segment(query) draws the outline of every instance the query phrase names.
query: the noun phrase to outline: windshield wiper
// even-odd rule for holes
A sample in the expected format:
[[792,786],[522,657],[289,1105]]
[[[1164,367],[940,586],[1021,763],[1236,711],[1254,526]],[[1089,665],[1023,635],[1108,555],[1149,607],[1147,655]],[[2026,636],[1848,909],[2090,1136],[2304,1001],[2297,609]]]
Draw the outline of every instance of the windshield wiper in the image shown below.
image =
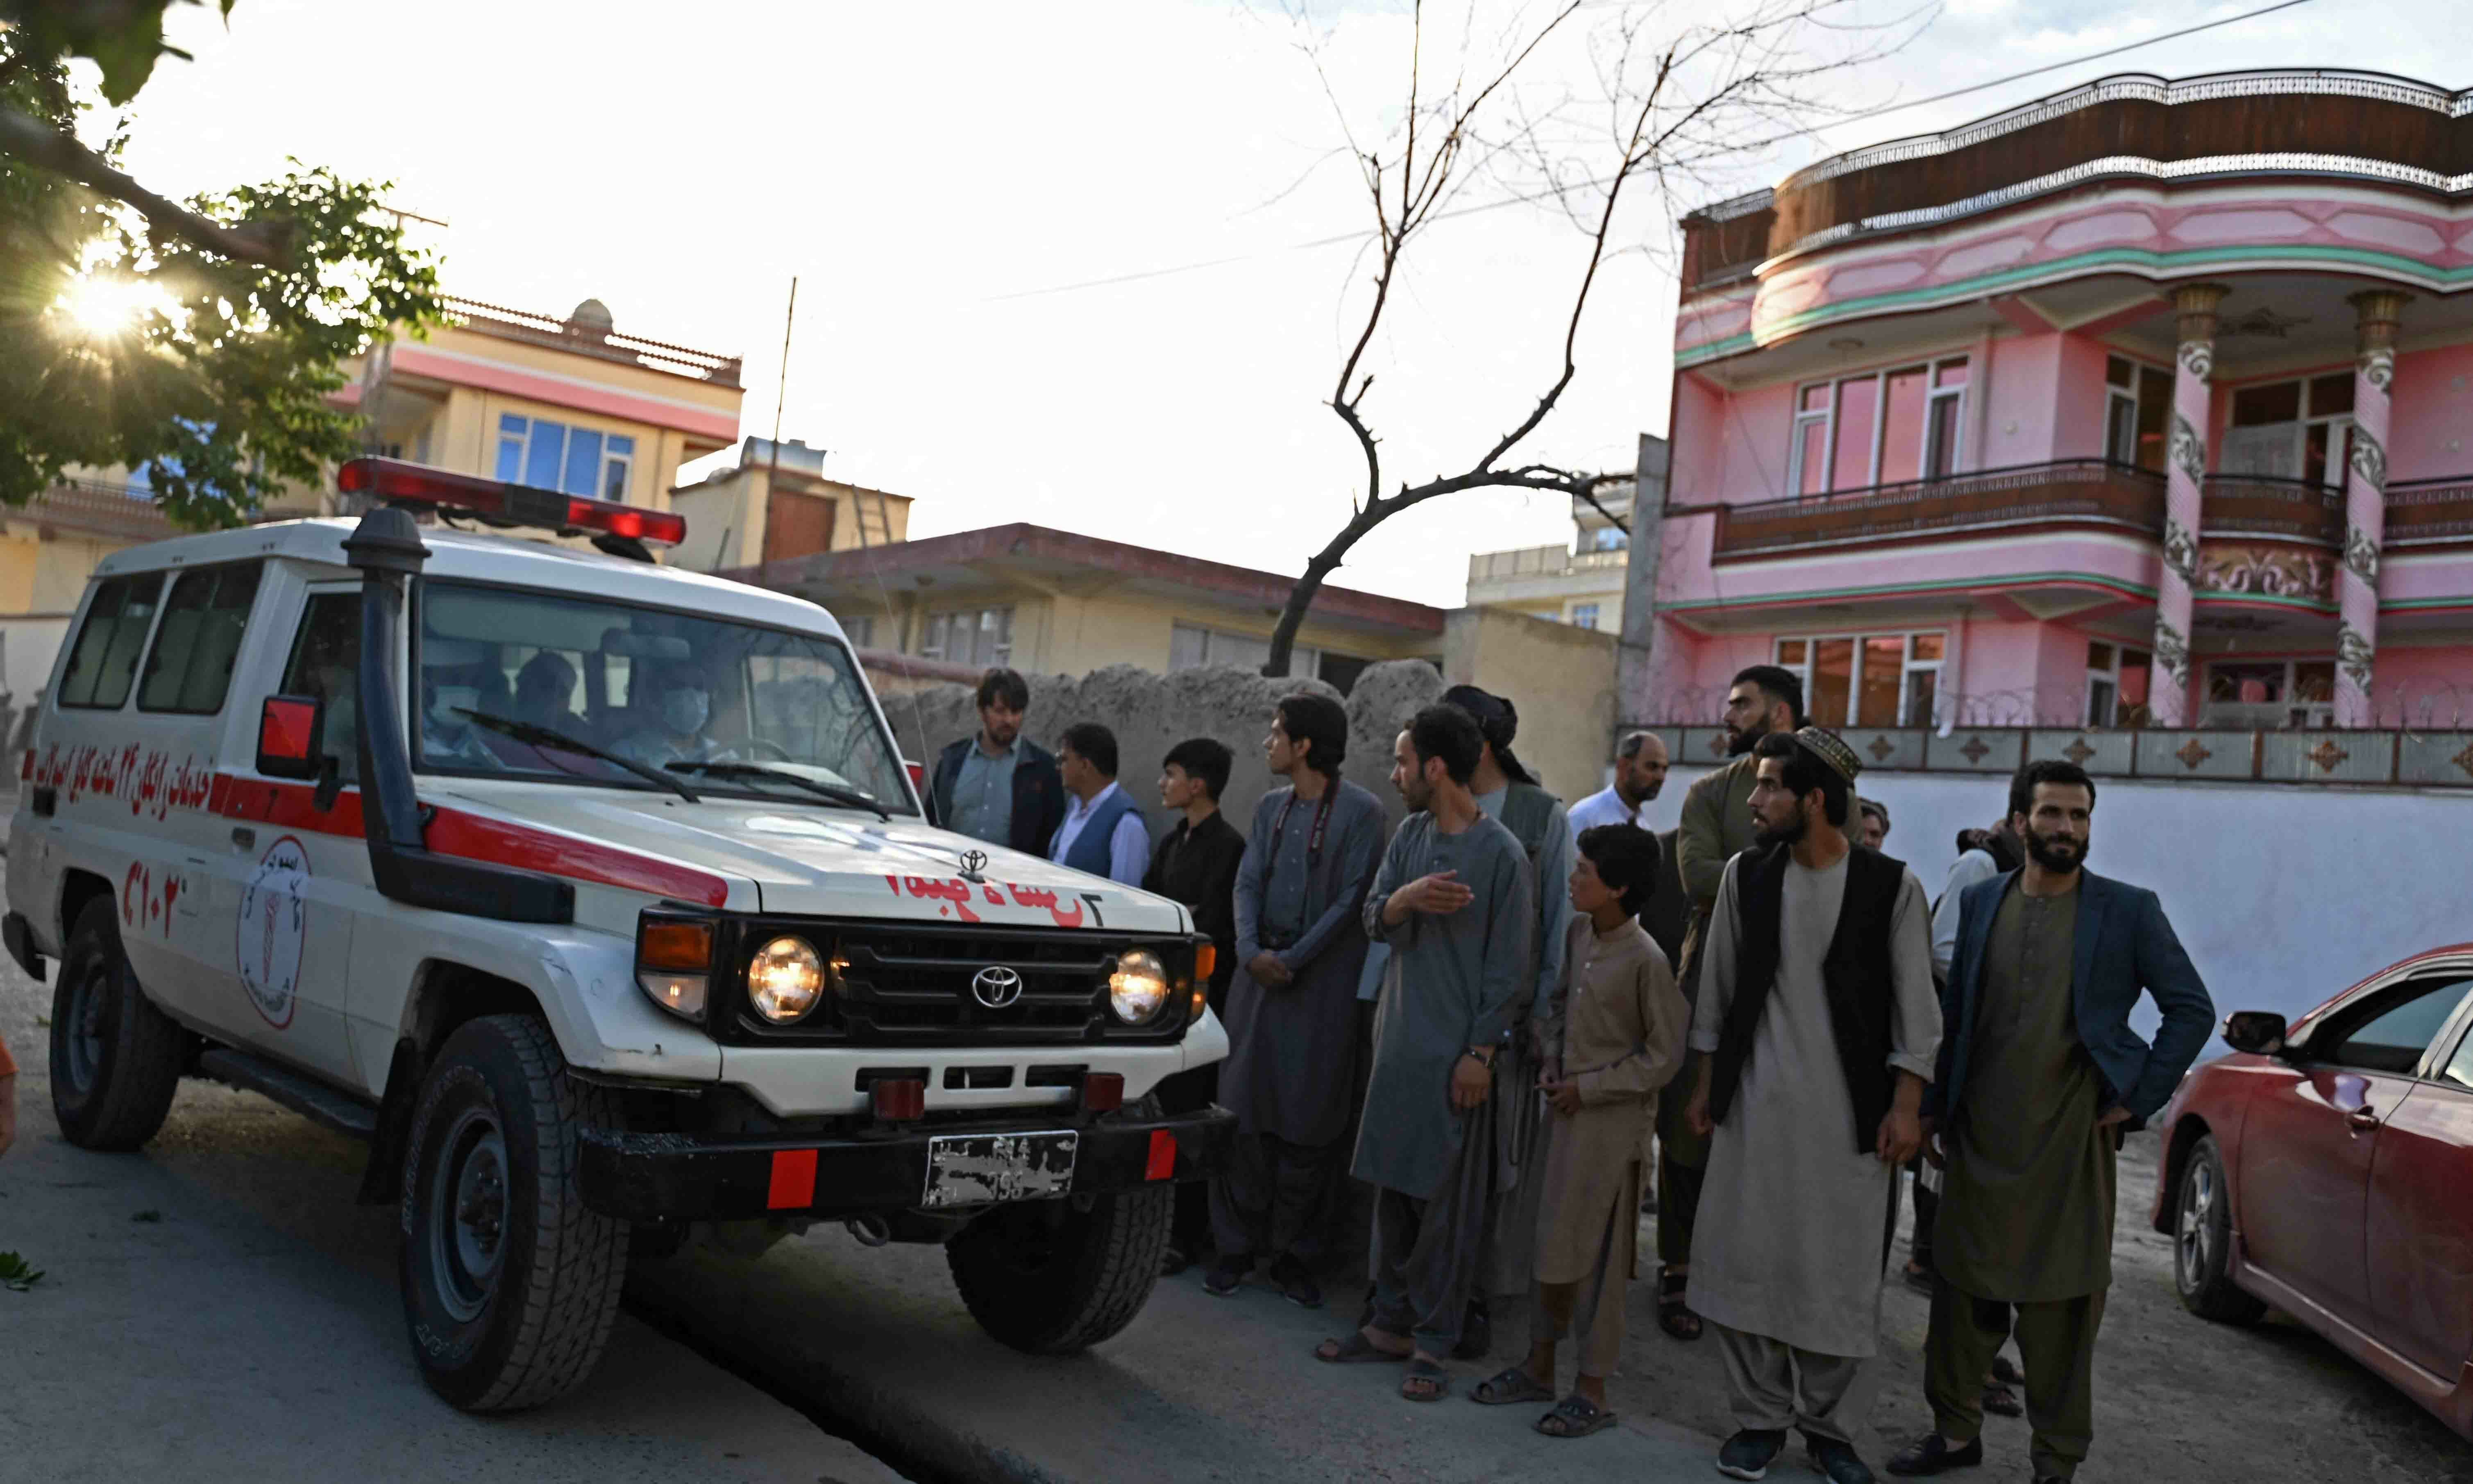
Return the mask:
[[856,790],[809,778],[790,771],[752,763],[721,761],[675,761],[664,765],[670,770],[724,778],[759,778],[787,782],[832,802],[876,812],[881,819],[889,822],[890,814],[879,802]]
[[692,803],[701,802],[700,796],[679,778],[556,730],[533,724],[455,706],[457,712],[475,724],[536,748],[550,747],[611,763],[679,796]]

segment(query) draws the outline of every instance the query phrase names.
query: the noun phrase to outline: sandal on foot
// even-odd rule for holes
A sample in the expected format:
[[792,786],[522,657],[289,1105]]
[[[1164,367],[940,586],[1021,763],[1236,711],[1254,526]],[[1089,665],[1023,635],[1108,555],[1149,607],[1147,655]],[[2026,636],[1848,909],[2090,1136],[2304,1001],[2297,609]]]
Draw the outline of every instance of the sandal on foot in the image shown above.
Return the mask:
[[1573,1438],[1586,1436],[1613,1424],[1618,1418],[1614,1411],[1597,1405],[1575,1392],[1565,1398],[1534,1424],[1536,1430],[1549,1437]]
[[1316,1360],[1333,1364],[1374,1363],[1397,1363],[1409,1359],[1409,1352],[1394,1352],[1382,1350],[1367,1340],[1361,1331],[1354,1331],[1344,1337],[1326,1339],[1313,1352]]
[[1658,1277],[1657,1320],[1661,1330],[1678,1341],[1695,1341],[1702,1335],[1702,1320],[1689,1308],[1686,1297],[1688,1275],[1673,1274],[1667,1267],[1660,1267]]
[[2024,1416],[2024,1409],[2018,1397],[2009,1385],[1997,1381],[1986,1383],[1981,1396],[1981,1405],[1983,1411],[1990,1414],[2011,1418]]
[[1494,1405],[1554,1400],[1552,1390],[1529,1376],[1522,1367],[1514,1366],[1480,1383],[1470,1394],[1471,1400],[1481,1404]]
[[1440,1400],[1449,1393],[1450,1373],[1441,1366],[1428,1360],[1416,1359],[1411,1361],[1401,1384],[1401,1394],[1405,1400],[1419,1402],[1429,1402]]
[[2005,1354],[1996,1354],[1989,1371],[1993,1380],[2005,1385],[2016,1386],[2024,1384],[2024,1379],[2018,1369]]

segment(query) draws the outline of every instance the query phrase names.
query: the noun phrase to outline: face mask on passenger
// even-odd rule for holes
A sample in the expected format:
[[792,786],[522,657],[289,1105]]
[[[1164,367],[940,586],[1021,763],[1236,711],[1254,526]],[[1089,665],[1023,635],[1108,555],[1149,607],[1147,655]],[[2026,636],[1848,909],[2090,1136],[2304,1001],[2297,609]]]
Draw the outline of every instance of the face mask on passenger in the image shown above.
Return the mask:
[[701,730],[708,719],[709,704],[708,695],[699,689],[681,688],[669,691],[662,699],[662,715],[664,723],[673,733],[682,735],[693,733]]

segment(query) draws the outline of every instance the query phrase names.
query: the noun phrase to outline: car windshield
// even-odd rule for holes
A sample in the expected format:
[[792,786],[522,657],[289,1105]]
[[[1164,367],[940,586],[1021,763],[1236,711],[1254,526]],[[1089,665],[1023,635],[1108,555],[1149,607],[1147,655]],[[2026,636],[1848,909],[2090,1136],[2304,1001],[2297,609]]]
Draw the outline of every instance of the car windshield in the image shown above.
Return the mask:
[[[847,646],[828,637],[593,599],[432,579],[421,584],[414,745],[417,765],[430,772],[566,780],[639,789],[655,787],[645,778],[585,750],[604,753],[681,778],[696,789],[834,806],[800,779],[855,792],[892,811],[911,812],[897,762]],[[581,746],[572,752],[542,734],[555,733]],[[474,717],[496,719],[516,727],[476,726]],[[702,768],[698,764],[754,764],[745,768]]]

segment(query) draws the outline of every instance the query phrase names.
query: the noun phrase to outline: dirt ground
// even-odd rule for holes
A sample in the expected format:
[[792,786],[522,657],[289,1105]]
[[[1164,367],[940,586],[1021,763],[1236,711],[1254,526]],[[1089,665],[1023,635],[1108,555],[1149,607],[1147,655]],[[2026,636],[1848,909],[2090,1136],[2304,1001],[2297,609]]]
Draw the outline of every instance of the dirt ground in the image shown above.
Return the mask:
[[[2279,1313],[2247,1329],[2209,1324],[2184,1310],[2174,1290],[2170,1240],[2147,1226],[2160,1140],[2150,1133],[2132,1137],[2121,1160],[2114,1280],[2099,1348],[2095,1442],[2078,1478],[2088,1484],[2149,1480],[2255,1484],[2398,1484],[2473,1479],[2473,1444],[2467,1444],[2327,1342]],[[1731,1431],[1718,1361],[1710,1341],[1677,1344],[1654,1328],[1652,1283],[1645,1278],[1633,1286],[1624,1366],[1608,1390],[1618,1411],[1649,1414],[1714,1436]],[[1931,1426],[1921,1382],[1929,1301],[1893,1280],[1885,1298],[1883,1352],[1869,1383],[1879,1387],[1864,1454],[1878,1470],[1889,1452]],[[1958,1479],[2027,1479],[2029,1429],[2024,1420],[1988,1417],[1986,1468],[1954,1474]],[[1498,1353],[1504,1364],[1524,1349],[1525,1329],[1517,1320],[1498,1327]],[[1641,1233],[1645,1275],[1654,1250],[1653,1217]]]
[[[2123,1156],[2114,1284],[2099,1351],[2095,1450],[2078,1477],[2090,1484],[2156,1480],[2254,1484],[2428,1484],[2440,1479],[2473,1484],[2473,1448],[2317,1336],[2278,1314],[2248,1329],[2211,1325],[2185,1312],[2174,1294],[2168,1239],[2147,1229],[2157,1144],[2152,1135],[2134,1137]],[[381,1236],[386,1213],[253,1188],[274,1178],[244,1145],[266,1140],[297,1158],[305,1147],[335,1169],[300,1171],[336,1183],[358,1169],[360,1151],[249,1095],[193,1084],[152,1158],[231,1194],[251,1193],[272,1220],[317,1242],[357,1247]],[[1611,1400],[1631,1424],[1679,1436],[1685,1429],[1713,1440],[1731,1431],[1718,1358],[1712,1343],[1677,1344],[1654,1328],[1653,1284],[1645,1278],[1631,1287],[1625,1364],[1610,1385]],[[1930,1425],[1920,1385],[1927,1300],[1893,1281],[1884,1303],[1884,1345],[1863,1452],[1878,1467],[1890,1451]],[[52,992],[0,961],[0,1031],[23,1064],[42,1065]],[[1987,1418],[1988,1467],[1956,1475],[1962,1480],[2026,1479],[2028,1428],[2023,1420]],[[1497,1317],[1498,1353],[1488,1364],[1459,1366],[1460,1392],[1525,1352],[1525,1318],[1514,1311]],[[20,1139],[57,1138],[46,1093],[20,1095]],[[1355,1310],[1357,1293],[1332,1282],[1332,1311]],[[1643,1221],[1644,1262],[1654,1253],[1653,1218]],[[1779,1477],[1803,1477],[1799,1448]],[[1199,1284],[1199,1267],[1174,1281]],[[211,1129],[212,1148],[196,1144]]]

